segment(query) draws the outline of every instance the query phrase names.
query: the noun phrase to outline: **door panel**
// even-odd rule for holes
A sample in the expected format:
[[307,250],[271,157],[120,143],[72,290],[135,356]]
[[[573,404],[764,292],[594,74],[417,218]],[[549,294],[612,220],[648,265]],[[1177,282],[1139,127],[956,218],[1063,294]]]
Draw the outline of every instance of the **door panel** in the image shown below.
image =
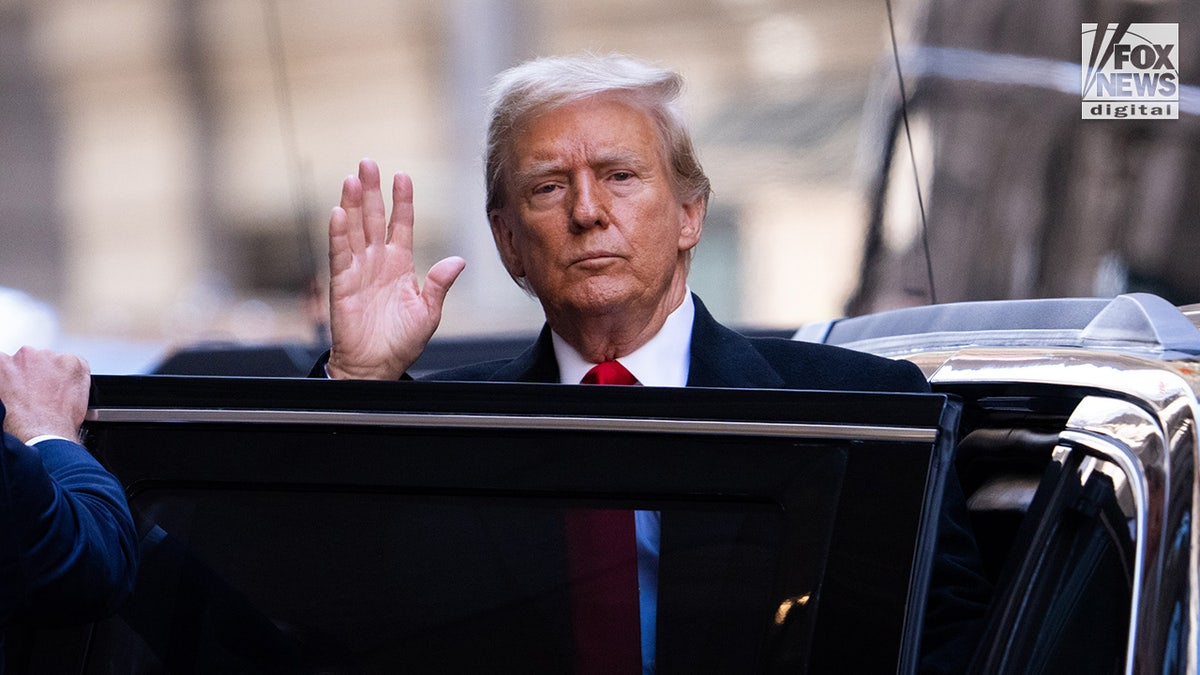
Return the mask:
[[[661,517],[657,655],[660,672],[912,672],[942,484],[959,412],[945,396],[439,383],[386,383],[248,379],[97,377],[87,429],[91,446],[125,483],[144,538],[138,591],[118,616],[95,626],[82,672],[568,672],[570,655],[569,585],[565,575],[564,513],[580,508],[658,511]],[[32,673],[49,645],[33,636]]]

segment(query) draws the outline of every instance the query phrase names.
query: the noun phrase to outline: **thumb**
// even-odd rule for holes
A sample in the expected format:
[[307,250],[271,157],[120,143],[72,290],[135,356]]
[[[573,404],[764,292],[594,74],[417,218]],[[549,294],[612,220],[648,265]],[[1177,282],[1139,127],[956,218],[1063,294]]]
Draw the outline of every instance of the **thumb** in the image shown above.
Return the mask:
[[466,266],[465,260],[457,256],[452,256],[444,259],[432,266],[427,274],[422,294],[425,298],[428,305],[440,309],[444,301],[445,296],[452,285]]

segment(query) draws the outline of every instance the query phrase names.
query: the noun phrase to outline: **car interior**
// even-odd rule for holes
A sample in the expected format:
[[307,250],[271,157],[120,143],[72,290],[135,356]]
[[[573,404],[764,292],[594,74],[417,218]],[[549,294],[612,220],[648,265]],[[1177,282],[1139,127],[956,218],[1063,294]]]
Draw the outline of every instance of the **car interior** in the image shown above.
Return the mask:
[[976,653],[971,673],[1124,672],[1133,588],[1134,564],[1133,510],[1111,478],[1125,479],[1118,467],[1082,449],[1062,446],[1057,431],[1065,426],[1070,399],[1059,394],[1042,400],[1005,395],[1000,401],[985,398],[967,406],[972,412],[964,416],[974,428],[964,433],[955,457],[968,497],[969,512],[986,569],[995,586],[984,639]]

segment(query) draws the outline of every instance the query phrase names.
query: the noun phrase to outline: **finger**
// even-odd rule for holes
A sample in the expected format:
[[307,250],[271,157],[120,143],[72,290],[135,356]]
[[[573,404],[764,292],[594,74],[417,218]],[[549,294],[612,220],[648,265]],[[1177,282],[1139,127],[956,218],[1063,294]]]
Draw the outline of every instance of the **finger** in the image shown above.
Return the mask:
[[397,244],[409,251],[413,248],[414,209],[413,205],[414,193],[411,177],[407,173],[399,172],[394,175],[392,188],[393,208],[389,225],[388,242]]
[[443,259],[432,266],[427,274],[422,294],[428,307],[436,311],[439,315],[446,295],[448,291],[466,266],[465,260],[460,257],[454,256]]
[[72,364],[75,369],[79,394],[78,405],[72,412],[73,429],[79,430],[85,420],[90,400],[91,375],[90,364],[82,357],[72,355]]
[[357,176],[351,175],[344,178],[340,206],[345,216],[345,226],[344,233],[348,252],[352,254],[356,251],[361,251],[365,249],[365,238],[362,222],[362,183]]
[[[330,218],[329,227],[329,260],[331,276],[335,277],[351,267],[353,258],[353,248],[351,242],[351,230],[357,228],[351,228],[348,214],[341,206],[333,208]],[[361,227],[356,230],[361,234]]]
[[386,210],[381,189],[379,167],[372,159],[362,159],[359,164],[359,177],[362,187],[362,207],[363,229],[367,245],[382,243],[386,240],[387,230]]
[[90,364],[84,357],[72,354],[71,358],[77,373],[81,377],[90,385],[90,377],[91,375]]

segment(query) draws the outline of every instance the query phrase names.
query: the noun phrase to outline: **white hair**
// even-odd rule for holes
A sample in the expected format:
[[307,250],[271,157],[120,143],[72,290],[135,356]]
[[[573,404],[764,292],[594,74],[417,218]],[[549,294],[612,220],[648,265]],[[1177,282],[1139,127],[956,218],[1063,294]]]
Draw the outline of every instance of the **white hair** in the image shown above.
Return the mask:
[[542,111],[600,94],[617,93],[643,109],[653,118],[671,171],[672,187],[679,198],[689,202],[702,197],[706,203],[712,189],[695,153],[679,102],[684,80],[678,73],[620,54],[600,55],[582,55],[547,57],[532,60],[502,72],[495,81],[489,93],[489,123],[485,158],[486,206],[488,213],[505,205],[507,198],[505,178],[509,170],[510,150],[514,136],[529,117]]

